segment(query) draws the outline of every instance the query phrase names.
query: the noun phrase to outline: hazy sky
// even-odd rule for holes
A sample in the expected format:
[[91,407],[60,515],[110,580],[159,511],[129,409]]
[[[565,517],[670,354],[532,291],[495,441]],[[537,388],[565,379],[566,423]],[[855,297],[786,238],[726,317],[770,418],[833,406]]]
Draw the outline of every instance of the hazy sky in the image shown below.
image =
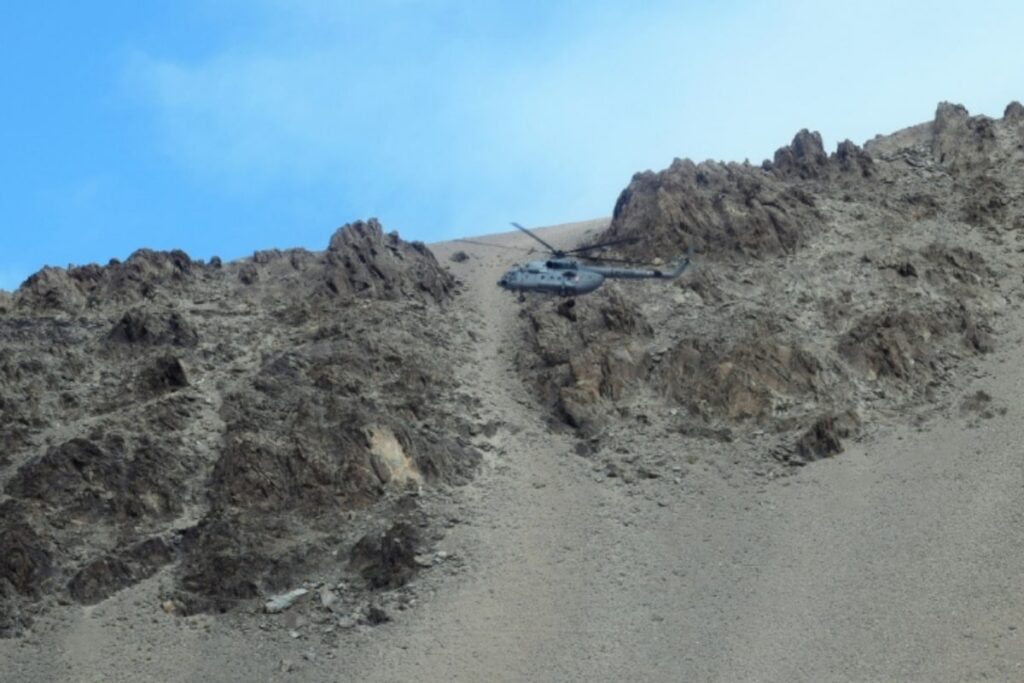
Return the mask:
[[183,248],[196,258],[235,258],[266,247],[323,247],[337,225],[374,215],[407,238],[429,241],[505,230],[510,219],[535,226],[609,215],[619,192],[637,170],[664,168],[675,156],[760,162],[804,127],[821,131],[829,148],[846,137],[858,141],[930,119],[940,99],[963,103],[973,112],[999,117],[1009,100],[1024,99],[1024,2],[875,2],[745,1],[693,2],[366,0],[151,0],[144,2],[10,0],[0,3],[0,287],[10,289],[43,264],[64,265],[123,258],[138,247]]

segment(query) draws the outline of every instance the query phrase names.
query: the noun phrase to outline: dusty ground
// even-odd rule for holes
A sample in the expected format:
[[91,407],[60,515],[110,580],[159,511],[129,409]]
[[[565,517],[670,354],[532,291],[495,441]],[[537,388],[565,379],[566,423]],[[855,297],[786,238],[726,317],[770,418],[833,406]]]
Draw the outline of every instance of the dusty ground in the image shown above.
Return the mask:
[[[1013,680],[1024,675],[1024,643],[1021,638],[1024,602],[1014,591],[1015,569],[1024,547],[1012,531],[1022,514],[1018,501],[1024,469],[1017,445],[1020,407],[976,425],[957,415],[919,430],[895,426],[831,459],[773,483],[736,473],[727,478],[712,464],[694,468],[678,484],[667,477],[628,484],[595,471],[590,462],[572,455],[573,444],[520,407],[530,401],[519,383],[507,381],[511,371],[501,318],[515,320],[514,305],[485,287],[507,259],[479,253],[480,262],[469,274],[482,309],[495,317],[480,345],[480,373],[494,389],[489,404],[522,430],[498,444],[501,463],[468,492],[478,521],[448,541],[470,556],[471,570],[406,621],[386,628],[393,651],[356,650],[355,679],[364,680],[844,680]],[[997,402],[1009,404],[1024,380],[1018,329],[1010,333],[1013,349],[993,355],[961,389],[966,396],[982,387]],[[686,448],[667,456],[686,466]]]
[[[225,614],[169,615],[160,607],[177,578],[170,566],[91,606],[52,605],[19,637],[0,640],[5,680],[158,681],[479,681],[893,681],[1024,680],[1024,600],[1020,588],[1024,416],[1024,324],[1014,217],[1020,189],[1007,174],[996,200],[974,205],[956,195],[921,200],[916,189],[970,181],[962,168],[949,176],[925,157],[911,128],[873,145],[881,181],[913,200],[871,211],[871,195],[817,202],[818,219],[781,183],[754,227],[788,225],[770,207],[796,207],[796,229],[819,220],[810,233],[780,231],[800,244],[796,254],[786,254],[786,239],[741,242],[746,250],[774,244],[768,252],[727,258],[711,254],[679,284],[612,285],[578,305],[578,319],[565,328],[553,301],[518,302],[494,283],[521,252],[464,242],[431,245],[438,261],[463,283],[450,306],[428,309],[451,335],[432,362],[450,364],[451,379],[435,411],[473,421],[463,447],[484,457],[471,483],[432,480],[411,498],[388,493],[365,513],[423,521],[419,573],[407,584],[370,593],[313,569],[306,579],[313,591],[306,601],[280,614],[262,614],[260,599]],[[824,409],[855,413],[859,425],[826,458],[798,467],[793,442]],[[915,338],[914,327],[887,323],[851,338],[851,329],[893,305],[902,305],[928,323],[954,309],[974,316]],[[608,358],[543,359],[558,350],[558,329],[568,329],[605,354],[635,343],[630,373],[607,373]],[[761,335],[817,357],[806,384],[781,382],[757,368],[794,356],[755,345]],[[598,238],[608,220],[547,228],[539,234],[560,247]],[[693,402],[664,382],[665,367],[691,369],[710,402]],[[325,580],[347,603],[343,614],[321,609],[315,585]],[[826,173],[803,158],[780,155],[774,163],[786,173]],[[746,372],[718,398],[708,389],[724,367]],[[478,238],[505,247],[535,247],[521,232]],[[974,158],[939,139],[942,164],[967,163]],[[689,340],[702,328],[716,341],[693,362]],[[800,294],[822,292],[842,303],[841,288],[851,291],[844,309]],[[383,607],[390,620],[371,626],[366,609]],[[639,316],[637,329],[623,335],[623,314]],[[585,394],[596,365],[603,390]],[[791,318],[782,326],[765,320],[765,309]],[[693,230],[717,230],[712,214]]]

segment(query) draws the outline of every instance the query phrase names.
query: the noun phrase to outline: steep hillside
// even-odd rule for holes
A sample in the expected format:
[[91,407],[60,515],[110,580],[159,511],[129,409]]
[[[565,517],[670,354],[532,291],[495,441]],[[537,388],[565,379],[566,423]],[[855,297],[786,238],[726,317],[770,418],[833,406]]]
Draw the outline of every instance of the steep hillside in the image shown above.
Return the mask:
[[344,570],[349,547],[367,530],[417,516],[415,497],[422,485],[465,480],[479,458],[467,442],[467,407],[451,377],[456,358],[443,342],[451,333],[450,305],[455,283],[423,245],[405,243],[372,220],[341,227],[323,253],[300,250],[262,252],[233,264],[195,262],[182,252],[137,251],[123,263],[43,270],[29,278],[0,309],[0,487],[0,633],[16,633],[34,613],[54,601],[93,604],[160,571],[167,575],[166,609],[182,612],[229,608],[242,601],[293,587],[320,570],[335,574]]
[[950,401],[944,397],[970,369],[964,363],[998,345],[999,316],[1011,306],[1011,292],[1018,284],[1012,258],[1024,229],[1024,108],[1013,102],[1000,120],[969,116],[964,107],[942,103],[933,122],[874,139],[861,148],[846,140],[830,155],[823,150],[820,134],[803,131],[762,165],[675,160],[667,170],[637,174],[618,199],[609,229],[592,241],[637,238],[620,252],[631,258],[656,262],[694,247],[698,267],[674,283],[611,284],[570,308],[539,301],[528,305],[527,351],[519,363],[528,381],[536,382],[550,407],[588,438],[588,450],[600,450],[613,468],[653,472],[658,461],[624,467],[620,461],[639,431],[653,434],[666,449],[685,440],[688,449],[728,444],[749,469],[765,472],[839,453],[846,439],[869,432],[889,415],[920,423]]

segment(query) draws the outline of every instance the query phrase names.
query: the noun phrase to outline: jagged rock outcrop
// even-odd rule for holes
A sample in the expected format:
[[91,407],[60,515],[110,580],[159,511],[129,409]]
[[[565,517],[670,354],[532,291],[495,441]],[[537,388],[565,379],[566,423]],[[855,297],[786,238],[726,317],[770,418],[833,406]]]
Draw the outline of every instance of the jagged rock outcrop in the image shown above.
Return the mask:
[[87,563],[72,576],[67,585],[69,596],[80,604],[95,604],[110,596],[116,592],[151,576],[175,559],[176,550],[159,537],[153,537],[139,542],[126,548],[95,559]]
[[582,299],[571,306],[536,306],[529,309],[528,341],[531,352],[538,357],[527,371],[534,377],[546,405],[573,425],[588,433],[595,430],[612,402],[622,398],[646,371],[647,356],[643,341],[654,332],[638,310],[616,295],[612,294],[607,297]]
[[773,164],[765,164],[766,170],[770,170],[780,177],[794,177],[806,180],[820,178],[828,174],[830,169],[828,156],[824,151],[822,139],[820,133],[803,129],[796,134],[792,143],[788,146],[780,148],[775,152]]
[[1024,121],[1024,105],[1017,101],[1012,101],[1005,107],[1003,118],[1005,122],[1017,122]]
[[635,175],[616,203],[611,226],[601,239],[638,238],[638,245],[624,249],[633,257],[680,253],[690,246],[709,253],[764,257],[782,253],[793,253],[803,243],[820,233],[826,223],[816,200],[817,189],[824,184],[854,182],[872,177],[875,172],[873,159],[868,152],[847,140],[839,144],[832,156],[825,154],[820,134],[804,129],[797,134],[791,144],[778,149],[772,161],[765,161],[760,168],[745,164],[675,160],[669,168],[657,173],[649,171]]
[[393,525],[384,532],[367,534],[354,545],[349,556],[350,565],[366,580],[369,586],[374,589],[395,588],[406,583],[417,570],[416,556],[421,542],[420,535],[414,527],[403,521]]
[[853,175],[854,177],[869,178],[873,176],[875,171],[874,162],[870,154],[850,140],[845,140],[837,145],[837,150],[830,158],[830,163],[843,174]]
[[113,344],[128,345],[193,347],[199,342],[198,334],[194,327],[182,313],[173,309],[159,311],[140,308],[133,308],[125,313],[111,329],[107,339]]
[[339,229],[331,238],[324,258],[326,284],[332,292],[341,295],[350,294],[385,299],[430,297],[435,301],[442,301],[450,296],[453,285],[452,277],[440,267],[433,255],[422,243],[411,243],[400,240],[396,232],[385,235],[376,218],[365,222],[359,221]]
[[971,117],[966,108],[960,105],[943,102],[938,106],[933,124],[932,143],[932,152],[938,163],[952,173],[969,172],[988,165],[997,145],[995,123],[992,119],[983,116]]
[[915,379],[930,380],[934,367],[934,355],[941,350],[940,341],[951,335],[958,335],[966,349],[979,353],[992,351],[992,343],[987,324],[978,322],[974,313],[963,304],[949,303],[944,305],[911,310],[894,307],[873,313],[857,321],[838,341],[838,351],[852,366],[872,379],[891,378],[907,381]]
[[129,256],[124,263],[113,259],[106,267],[94,264],[64,269],[47,267],[30,276],[15,292],[15,303],[20,308],[33,311],[54,310],[73,312],[86,308],[102,307],[112,303],[131,303],[172,299],[198,278],[205,266],[195,263],[182,251],[160,252],[141,248]]
[[346,305],[357,300],[411,300],[441,304],[450,299],[454,291],[454,280],[422,243],[402,241],[396,233],[385,233],[376,218],[344,225],[333,234],[324,252],[316,253],[300,249],[259,251],[250,259],[226,268],[227,273],[242,286],[240,294],[261,301],[263,305],[275,305],[289,299],[288,305]]
[[642,245],[627,250],[631,255],[684,253],[690,247],[703,251],[730,252],[759,256],[794,251],[805,237],[820,227],[821,221],[812,196],[797,188],[788,186],[761,170],[747,165],[705,162],[698,165],[688,160],[676,159],[669,168],[658,173],[646,172],[635,175],[616,203],[611,227],[602,239],[640,237]]
[[687,408],[691,413],[708,419],[725,418],[732,421],[747,419],[762,420],[772,415],[775,401],[780,397],[795,397],[812,394],[820,385],[821,362],[803,349],[766,337],[753,335],[730,347],[724,340],[686,339],[676,346],[662,363],[659,379],[666,394]]
[[182,502],[175,492],[181,490],[188,475],[189,462],[162,450],[144,437],[132,448],[122,438],[111,436],[102,444],[83,438],[75,438],[49,449],[44,455],[29,460],[19,468],[5,488],[7,494],[36,504],[46,515],[49,521],[64,525],[74,521],[126,523],[170,517],[181,509]]
[[759,169],[746,164],[674,160],[670,167],[657,173],[648,171],[637,174],[616,202],[610,229],[598,239],[638,238],[639,244],[624,250],[635,257],[677,253],[691,245],[713,254],[744,254],[752,257],[791,252],[823,231],[830,219],[821,212],[820,199],[831,195],[872,197],[883,202],[908,201],[929,206],[931,214],[948,204],[949,192],[925,184],[897,198],[891,195],[906,182],[891,183],[894,177],[908,178],[887,161],[881,177],[875,153],[888,156],[896,150],[914,170],[934,165],[934,171],[949,178],[955,194],[963,198],[965,221],[985,225],[1014,220],[1018,214],[1003,206],[1009,193],[1003,171],[1020,165],[1024,150],[1021,105],[1011,102],[1001,120],[969,115],[964,106],[940,103],[933,122],[871,141],[863,148],[845,139],[831,156],[825,153],[820,134],[803,129]]
[[860,426],[860,420],[855,411],[851,410],[840,415],[827,414],[814,421],[811,425],[790,448],[784,449],[777,454],[780,459],[790,465],[801,465],[840,454],[845,450],[844,441],[855,435]]

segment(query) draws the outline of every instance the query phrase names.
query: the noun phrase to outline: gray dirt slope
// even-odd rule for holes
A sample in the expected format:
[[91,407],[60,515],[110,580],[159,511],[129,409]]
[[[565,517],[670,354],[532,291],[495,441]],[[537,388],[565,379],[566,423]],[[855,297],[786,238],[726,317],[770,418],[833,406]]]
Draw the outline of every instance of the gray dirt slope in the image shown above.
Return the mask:
[[[5,680],[612,681],[939,681],[1024,679],[1021,525],[1024,323],[1020,318],[1024,228],[1024,108],[1014,102],[998,120],[943,103],[934,121],[827,154],[816,134],[803,131],[764,165],[676,162],[662,172],[637,174],[619,198],[612,218],[545,229],[541,236],[560,247],[625,236],[641,238],[615,256],[667,261],[695,246],[699,267],[676,282],[612,283],[572,305],[534,297],[520,304],[493,283],[534,242],[519,232],[424,247],[385,234],[375,221],[343,227],[324,252],[261,252],[237,264],[200,263],[180,253],[139,252],[122,265],[44,270],[0,303],[0,510],[0,650]],[[281,613],[265,613],[266,599],[295,588],[309,591]]]

